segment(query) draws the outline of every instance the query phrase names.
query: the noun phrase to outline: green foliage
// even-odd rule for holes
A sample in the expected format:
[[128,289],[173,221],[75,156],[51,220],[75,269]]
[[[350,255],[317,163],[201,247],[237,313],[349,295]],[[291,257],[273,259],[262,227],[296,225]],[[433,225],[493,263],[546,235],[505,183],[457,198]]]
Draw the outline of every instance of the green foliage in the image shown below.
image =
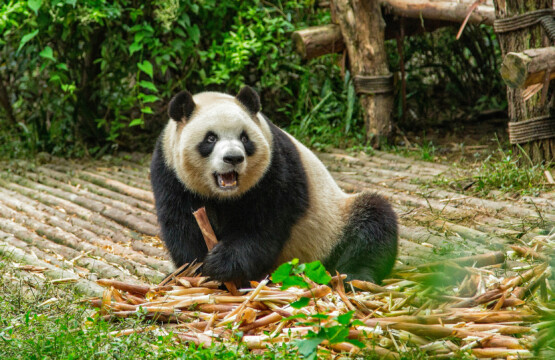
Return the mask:
[[299,264],[299,259],[294,259],[291,261],[280,265],[272,274],[271,278],[273,282],[282,283],[281,289],[284,290],[293,286],[297,286],[303,288],[310,288],[310,284],[301,276],[303,275],[314,282],[323,285],[328,284],[331,279],[330,275],[327,273],[325,268],[320,261],[316,261],[304,264]]
[[[312,0],[288,1],[224,1],[158,0],[145,2],[132,0],[100,1],[50,0],[10,0],[0,5],[0,58],[0,87],[7,90],[8,106],[0,100],[0,121],[2,125],[0,154],[6,156],[20,156],[19,151],[34,153],[44,151],[58,155],[102,154],[120,147],[147,150],[166,120],[166,105],[172,95],[185,87],[193,93],[209,89],[234,93],[245,83],[255,87],[260,92],[265,112],[282,127],[292,124],[292,131],[314,145],[341,145],[346,133],[354,134],[357,128],[355,98],[352,87],[346,87],[338,75],[340,69],[332,64],[334,57],[327,57],[305,64],[293,51],[290,36],[293,29],[329,21],[329,13],[319,10]],[[296,130],[302,121],[302,130]]]

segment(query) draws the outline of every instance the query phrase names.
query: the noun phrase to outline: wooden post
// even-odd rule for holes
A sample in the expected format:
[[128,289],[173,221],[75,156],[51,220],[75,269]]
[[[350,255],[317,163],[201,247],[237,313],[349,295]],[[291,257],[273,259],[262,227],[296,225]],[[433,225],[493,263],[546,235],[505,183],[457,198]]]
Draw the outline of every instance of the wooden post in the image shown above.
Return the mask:
[[[540,91],[531,97],[526,95],[526,89],[507,87],[507,93],[509,121],[514,122],[520,122],[543,116],[555,114],[554,90],[555,86],[552,84],[548,92]],[[514,31],[498,33],[498,37],[504,58],[509,52],[523,52],[528,49],[547,47],[551,45],[541,24],[537,24],[530,27]],[[520,0],[494,0],[497,19],[504,19],[535,10],[544,9],[552,9],[554,0],[530,0],[524,2]],[[519,144],[535,164],[544,161],[553,161],[555,153],[555,138],[534,140],[526,143]],[[515,145],[513,152],[518,153],[520,148]],[[544,87],[549,85],[548,79],[544,83]]]
[[[390,76],[385,48],[385,22],[382,17],[380,4],[379,0],[333,0],[330,5],[332,13],[340,26],[348,55],[350,68],[353,79],[357,76]],[[391,120],[391,113],[393,105],[393,92],[374,94],[360,94],[360,102],[363,109],[366,128],[366,135],[372,146],[379,147],[381,142],[391,134],[392,127]]]

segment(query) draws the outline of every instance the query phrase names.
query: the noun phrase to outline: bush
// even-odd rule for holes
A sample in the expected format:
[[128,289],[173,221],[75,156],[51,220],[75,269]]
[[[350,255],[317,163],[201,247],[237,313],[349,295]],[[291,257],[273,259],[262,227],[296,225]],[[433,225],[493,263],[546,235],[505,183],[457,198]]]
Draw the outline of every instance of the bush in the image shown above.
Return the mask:
[[[56,155],[77,156],[87,153],[97,155],[119,148],[148,151],[155,137],[167,119],[165,107],[172,95],[185,88],[193,92],[209,89],[234,93],[245,83],[255,87],[261,95],[265,112],[280,125],[300,124],[297,134],[309,138],[322,132],[330,134],[327,141],[343,141],[337,135],[343,132],[327,128],[307,131],[306,123],[314,120],[337,123],[343,120],[348,109],[352,115],[353,103],[344,102],[348,95],[331,56],[303,65],[292,49],[290,33],[296,28],[329,21],[329,15],[316,9],[313,1],[222,1],[160,0],[150,1],[116,0],[112,1],[94,0],[83,1],[69,0],[11,0],[0,6],[0,58],[0,114],[3,119],[0,137],[4,145],[0,150],[1,155],[19,156],[23,153],[49,152]],[[303,122],[304,116],[320,102],[319,113],[314,112]]]

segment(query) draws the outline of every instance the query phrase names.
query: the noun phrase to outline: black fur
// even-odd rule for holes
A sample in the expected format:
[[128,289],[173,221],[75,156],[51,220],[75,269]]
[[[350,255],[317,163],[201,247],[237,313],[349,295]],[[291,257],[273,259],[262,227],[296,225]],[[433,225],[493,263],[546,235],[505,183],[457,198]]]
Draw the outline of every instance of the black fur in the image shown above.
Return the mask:
[[341,242],[335,248],[323,264],[329,272],[335,273],[335,270],[348,275],[347,281],[355,279],[364,280],[378,283],[389,274],[393,266],[397,253],[397,217],[390,204],[382,196],[375,194],[365,193],[359,195],[354,201],[349,220],[343,231]]
[[252,88],[248,86],[244,86],[236,96],[240,103],[244,105],[247,110],[252,114],[258,113],[261,109],[261,104],[259,96]]
[[[235,280],[243,281],[261,278],[271,271],[284,245],[290,236],[292,227],[306,211],[309,199],[307,180],[297,149],[286,134],[270,123],[273,139],[273,151],[269,168],[258,184],[239,198],[226,200],[204,199],[188,190],[178,179],[173,171],[166,166],[160,137],[158,140],[151,164],[151,181],[156,201],[157,214],[161,229],[161,235],[176,266],[191,262],[196,259],[204,262],[202,270],[203,274],[222,281]],[[206,207],[207,213],[219,242],[208,254],[206,246],[193,216],[192,212],[202,206]]]
[[211,135],[217,138],[216,134],[210,131],[206,134],[206,135],[202,142],[201,142],[197,145],[197,149],[202,157],[208,157],[212,152],[216,144],[216,141],[212,142],[209,142],[208,139]]
[[196,106],[192,96],[189,92],[185,90],[177,94],[170,102],[168,109],[168,114],[170,118],[176,121],[185,121],[190,118]]
[[254,143],[249,139],[245,131],[243,131],[240,137],[242,140],[245,136],[247,140],[244,142],[243,143],[244,148],[247,155],[247,156],[251,156],[255,153],[256,147]]

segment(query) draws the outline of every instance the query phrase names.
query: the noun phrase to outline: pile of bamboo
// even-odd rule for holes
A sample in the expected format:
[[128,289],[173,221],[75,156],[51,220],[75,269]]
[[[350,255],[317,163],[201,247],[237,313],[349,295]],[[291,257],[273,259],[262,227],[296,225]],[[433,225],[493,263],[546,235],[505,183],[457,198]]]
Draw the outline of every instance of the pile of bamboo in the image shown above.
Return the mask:
[[[353,318],[362,321],[350,327],[348,337],[364,342],[368,349],[388,358],[398,358],[399,353],[415,346],[427,354],[448,358],[465,350],[479,358],[523,358],[532,356],[531,349],[535,332],[529,325],[539,321],[538,304],[546,294],[546,285],[551,269],[546,262],[522,266],[513,276],[503,277],[496,275],[505,261],[505,253],[496,252],[399,270],[381,285],[357,280],[347,283],[348,292],[339,276],[335,276],[329,286],[312,283],[311,290],[292,288],[284,290],[268,281],[251,282],[252,288],[239,290],[240,294],[235,296],[221,288],[221,284],[194,273],[200,265],[180,269],[158,286],[134,285],[112,280],[99,280],[99,284],[107,288],[103,297],[91,300],[105,319],[124,318],[140,314],[160,322],[160,329],[173,332],[180,340],[208,347],[215,343],[237,342],[237,334],[242,334],[239,341],[251,349],[268,350],[274,346],[300,339],[310,331],[318,332],[318,327],[337,325],[334,317],[354,310]],[[323,341],[319,347],[325,351],[359,353],[362,349],[347,342],[334,343]],[[309,305],[299,310],[289,305],[302,297],[311,297]],[[311,325],[306,324],[316,314],[331,315],[328,319],[320,319]],[[516,254],[530,254],[533,250],[517,247]],[[115,334],[122,335],[139,331],[134,329]],[[304,313],[305,318],[292,317]]]

